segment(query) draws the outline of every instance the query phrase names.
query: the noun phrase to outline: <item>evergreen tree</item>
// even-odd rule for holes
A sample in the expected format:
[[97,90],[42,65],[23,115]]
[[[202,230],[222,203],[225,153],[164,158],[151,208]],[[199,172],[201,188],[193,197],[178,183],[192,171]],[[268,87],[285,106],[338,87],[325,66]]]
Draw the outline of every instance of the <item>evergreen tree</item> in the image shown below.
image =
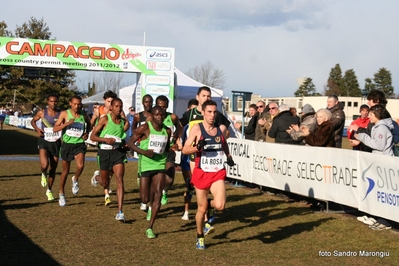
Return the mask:
[[316,88],[311,78],[306,78],[306,79],[300,86],[296,92],[294,93],[295,97],[313,96],[317,96],[320,95],[320,94],[316,92]]
[[[70,96],[82,94],[76,89],[70,89],[69,86],[75,81],[75,72],[67,69],[40,68],[28,67],[6,66],[0,66],[0,82],[2,89],[0,91],[0,97],[9,102],[13,99],[14,91],[16,89],[16,104],[22,104],[28,102],[41,106],[45,106],[47,94],[54,93],[59,94],[59,106],[64,108],[68,107]],[[29,21],[16,28],[14,37],[34,39],[50,40],[52,34],[43,18],[39,20],[33,17]],[[0,33],[6,37],[13,37],[10,31],[7,30],[7,26],[5,22],[0,22]]]
[[356,74],[355,73],[353,69],[352,69],[345,71],[345,73],[343,79],[344,88],[347,90],[345,95],[347,96],[354,97],[360,97],[362,96],[362,92],[359,85]]
[[362,94],[365,98],[369,92],[373,89],[375,89],[375,85],[372,80],[373,79],[367,78],[365,80],[365,86],[363,92],[362,90]]
[[392,83],[391,72],[389,71],[385,68],[380,68],[378,72],[374,74],[374,78],[375,88],[376,89],[383,91],[388,97],[394,97],[394,88],[392,85]]
[[325,90],[325,95],[332,95],[334,94],[338,96],[342,95],[346,95],[344,86],[343,81],[342,72],[341,68],[339,64],[336,64],[334,68],[331,69],[330,73]]

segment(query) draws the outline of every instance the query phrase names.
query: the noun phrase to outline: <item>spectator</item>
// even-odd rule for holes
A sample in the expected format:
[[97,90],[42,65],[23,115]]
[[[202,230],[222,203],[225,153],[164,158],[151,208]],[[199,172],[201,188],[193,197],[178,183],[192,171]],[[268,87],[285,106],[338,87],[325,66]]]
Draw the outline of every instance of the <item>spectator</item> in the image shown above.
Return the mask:
[[314,133],[310,132],[307,127],[303,128],[304,135],[307,136],[305,140],[307,145],[313,146],[326,147],[336,147],[335,144],[334,125],[331,119],[332,113],[327,109],[319,109],[316,114],[317,125]]
[[[364,104],[360,106],[360,116],[351,123],[351,125],[356,125],[363,128],[367,128],[368,125],[370,120],[368,116],[369,116],[369,106],[365,104]],[[350,127],[348,129],[348,138],[349,140],[354,139],[355,131],[349,129]],[[363,146],[361,145],[355,145],[357,146],[353,146],[353,150],[362,150]]]
[[0,109],[0,129],[3,129],[3,126],[7,112],[4,106],[3,105]]
[[329,95],[327,99],[327,109],[331,112],[332,116],[331,117],[331,121],[333,122],[334,128],[334,133],[335,147],[340,148],[342,147],[342,138],[345,122],[345,114],[343,110],[343,104],[339,102],[338,97],[335,95]]
[[314,108],[309,104],[305,104],[302,108],[300,122],[300,126],[291,125],[291,128],[287,130],[293,140],[296,140],[302,142],[302,144],[306,144],[305,139],[305,137],[303,133],[303,129],[305,126],[308,130],[308,131],[313,133],[315,131],[317,123],[316,118],[316,114]]
[[245,139],[251,140],[255,140],[255,132],[257,124],[258,116],[259,118],[259,113],[257,112],[257,108],[256,104],[251,104],[249,107],[249,115],[251,118],[244,130],[245,135]]
[[295,144],[299,144],[299,141],[295,140],[292,139],[287,131],[291,125],[295,125],[299,126],[299,119],[297,116],[293,116],[288,105],[286,104],[282,104],[279,108],[279,113],[274,117],[272,125],[269,131],[268,132],[268,136],[272,138],[274,138],[276,143]]
[[297,114],[297,109],[294,107],[290,107],[290,109],[289,109],[292,114],[294,117],[298,117],[298,120],[299,118]]
[[378,104],[372,107],[371,106],[369,113],[370,123],[373,123],[373,126],[371,130],[371,134],[369,135],[366,133],[358,133],[354,134],[354,137],[372,149],[372,153],[381,154],[392,156],[394,155],[393,150],[393,139],[391,131],[393,128],[392,119],[386,119],[387,115],[385,107],[380,104]]
[[260,100],[260,101],[257,102],[256,107],[257,107],[258,117],[255,130],[255,141],[265,141],[266,137],[266,131],[265,127],[266,121],[267,120],[269,119],[270,115],[268,107],[266,107],[265,102]]
[[275,142],[275,139],[272,138],[268,136],[267,131],[269,131],[272,125],[272,124],[274,117],[278,115],[279,111],[279,106],[277,102],[270,102],[268,106],[269,108],[269,115],[268,119],[266,119],[264,127],[265,131],[266,138],[265,139],[266,142]]
[[[375,90],[371,90],[367,96],[367,102],[368,106],[372,107],[378,104],[380,104],[386,108],[387,100],[384,92],[383,91],[374,89]],[[386,109],[386,118],[384,119],[390,120],[394,127],[391,133],[393,134],[393,143],[396,144],[399,142],[399,129],[398,125],[395,120],[394,122],[392,119],[390,114]],[[348,130],[353,130],[357,132],[358,133],[367,133],[370,137],[371,135],[371,130],[374,124],[370,121],[366,128],[360,127],[359,126],[355,124],[350,126]],[[372,148],[367,146],[363,143],[357,140],[350,140],[350,145],[352,146],[356,146],[360,144],[363,145],[361,149],[365,151],[372,152]]]

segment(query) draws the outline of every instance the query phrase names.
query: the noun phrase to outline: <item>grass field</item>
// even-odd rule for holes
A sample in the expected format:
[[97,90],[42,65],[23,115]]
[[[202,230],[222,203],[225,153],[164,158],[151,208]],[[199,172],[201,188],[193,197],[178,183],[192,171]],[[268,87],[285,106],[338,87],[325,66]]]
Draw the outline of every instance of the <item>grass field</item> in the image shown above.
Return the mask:
[[[90,184],[90,178],[96,166],[94,161],[87,161],[85,170],[80,180],[80,192],[76,196],[71,193],[70,174],[66,187],[67,207],[59,207],[58,201],[48,202],[40,182],[40,171],[38,161],[0,161],[0,217],[1,221],[0,238],[0,265],[270,265],[280,264],[287,265],[397,265],[399,258],[399,235],[396,230],[372,231],[365,225],[356,220],[356,216],[348,214],[313,212],[308,205],[263,193],[257,189],[239,188],[226,184],[228,198],[227,209],[221,213],[217,213],[215,224],[216,232],[204,239],[208,248],[204,251],[195,250],[195,241],[196,233],[194,220],[182,221],[184,186],[180,172],[176,176],[175,186],[170,192],[170,203],[162,207],[158,219],[155,223],[154,230],[158,237],[152,240],[146,238],[145,231],[147,226],[146,213],[138,209],[140,203],[136,179],[137,163],[129,162],[126,166],[124,212],[127,220],[124,224],[114,219],[117,210],[115,193],[111,195],[113,202],[108,208],[103,205],[103,195],[101,187],[93,188]],[[27,131],[6,126],[4,130],[0,130],[0,156],[21,155],[36,155],[36,138],[34,132]],[[389,256],[383,257],[360,256],[359,250],[360,251],[388,252]],[[53,191],[56,196],[61,168],[59,167]],[[356,256],[334,256],[344,254],[335,252],[357,252]],[[195,212],[195,195],[192,204],[191,219]],[[87,156],[94,156],[96,152],[92,151]],[[111,182],[111,188],[115,188],[115,183]]]

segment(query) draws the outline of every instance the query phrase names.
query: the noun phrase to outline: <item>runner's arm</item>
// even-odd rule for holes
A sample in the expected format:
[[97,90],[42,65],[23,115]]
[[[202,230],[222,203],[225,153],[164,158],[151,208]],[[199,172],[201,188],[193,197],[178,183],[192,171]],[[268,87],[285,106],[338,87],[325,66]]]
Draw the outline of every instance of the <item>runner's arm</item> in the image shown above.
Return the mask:
[[74,123],[74,119],[72,119],[67,122],[66,122],[68,115],[66,111],[62,111],[60,115],[58,120],[56,122],[53,128],[53,132],[57,132],[62,130],[68,126]]
[[44,136],[43,134],[43,130],[38,127],[36,123],[36,122],[42,118],[44,113],[43,112],[41,109],[40,111],[38,111],[31,121],[31,124],[34,129],[37,133],[39,137],[43,137]]
[[195,124],[190,130],[189,136],[186,141],[181,152],[186,155],[192,154],[198,151],[197,148],[197,140],[201,137],[201,133],[200,128],[198,124]]

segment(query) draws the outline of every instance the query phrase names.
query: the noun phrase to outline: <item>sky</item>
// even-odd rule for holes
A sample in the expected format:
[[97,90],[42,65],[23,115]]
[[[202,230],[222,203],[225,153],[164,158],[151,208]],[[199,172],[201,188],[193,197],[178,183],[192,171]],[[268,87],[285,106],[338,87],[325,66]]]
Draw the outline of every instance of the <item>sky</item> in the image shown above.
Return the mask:
[[52,37],[60,41],[71,41],[106,44],[136,45],[141,46],[145,42],[145,46],[170,47],[175,48],[175,66],[186,74],[193,67],[200,66],[209,61],[218,69],[223,70],[226,78],[224,89],[225,95],[230,96],[232,90],[252,92],[267,97],[292,97],[299,86],[297,79],[303,77],[311,77],[318,93],[323,93],[330,71],[336,64],[340,64],[342,71],[353,69],[357,75],[360,87],[364,89],[364,79],[372,77],[383,66],[391,72],[395,93],[399,94],[399,62],[398,58],[399,38],[399,1],[393,0],[376,1],[372,0],[274,0],[255,0],[239,1],[235,0],[201,1],[171,0],[136,1],[126,0],[87,0],[49,1],[14,0],[1,3],[0,20],[6,22],[10,31],[14,32],[16,25],[20,26],[32,17],[39,19],[43,18],[52,33]]

